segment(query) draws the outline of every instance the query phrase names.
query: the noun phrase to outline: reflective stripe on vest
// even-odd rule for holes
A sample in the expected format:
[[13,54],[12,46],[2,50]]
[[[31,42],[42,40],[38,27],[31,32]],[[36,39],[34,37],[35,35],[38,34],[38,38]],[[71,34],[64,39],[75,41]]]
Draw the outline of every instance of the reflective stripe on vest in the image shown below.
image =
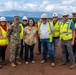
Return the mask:
[[[7,37],[7,32],[0,26],[1,33],[0,38],[0,46],[7,45],[8,45],[9,41]],[[8,28],[7,27],[7,29],[8,29]]]
[[19,24],[21,27],[20,39],[23,39],[23,35],[24,29],[22,25],[23,24]]
[[[48,22],[48,25],[49,37],[51,43],[53,39],[52,34],[51,26],[50,22]],[[40,30],[42,26],[42,23],[39,22],[38,27],[38,34],[42,33],[40,31]]]
[[60,33],[60,22],[58,20],[55,25],[53,25],[53,20],[51,24],[54,26],[54,31],[53,37],[59,37]]
[[61,23],[60,28],[60,39],[67,40],[73,39],[72,38],[72,30],[70,28],[71,20],[69,21],[64,24],[62,23],[64,22]]

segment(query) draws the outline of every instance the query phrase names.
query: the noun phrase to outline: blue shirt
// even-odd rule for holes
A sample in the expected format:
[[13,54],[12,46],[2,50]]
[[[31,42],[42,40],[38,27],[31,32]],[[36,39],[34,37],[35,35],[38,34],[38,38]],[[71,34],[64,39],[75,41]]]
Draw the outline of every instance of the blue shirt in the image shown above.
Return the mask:
[[[75,30],[74,22],[70,20],[71,21],[70,26],[71,29],[74,30]],[[66,22],[62,21],[64,23],[65,23],[69,21],[69,18]]]

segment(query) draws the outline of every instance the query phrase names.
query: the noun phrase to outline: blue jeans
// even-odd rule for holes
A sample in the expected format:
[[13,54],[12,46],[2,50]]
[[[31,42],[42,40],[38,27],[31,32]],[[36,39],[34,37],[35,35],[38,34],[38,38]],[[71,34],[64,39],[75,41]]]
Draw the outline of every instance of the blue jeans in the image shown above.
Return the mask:
[[33,53],[35,44],[31,45],[31,46],[25,43],[25,61],[28,61],[29,49],[30,51],[30,61],[33,61],[34,55],[34,51]]
[[43,48],[43,60],[47,61],[46,60],[46,57],[47,55],[46,54],[48,49],[48,54],[49,52],[51,62],[54,62],[54,55],[52,49],[52,42],[49,41],[49,39],[41,39],[41,43]]
[[54,58],[55,57],[57,56],[58,44],[58,38],[53,38],[53,42],[52,43],[54,46],[54,52],[53,50],[54,54]]

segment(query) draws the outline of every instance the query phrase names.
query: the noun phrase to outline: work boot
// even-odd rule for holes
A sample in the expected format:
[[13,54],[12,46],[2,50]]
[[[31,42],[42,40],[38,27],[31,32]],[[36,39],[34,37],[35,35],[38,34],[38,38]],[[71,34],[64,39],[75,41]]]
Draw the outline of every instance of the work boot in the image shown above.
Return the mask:
[[42,59],[41,64],[45,63],[45,60],[43,60]]
[[31,63],[35,64],[35,61],[31,61]]
[[55,67],[55,63],[51,63],[51,66],[54,67]]
[[11,63],[11,67],[15,68],[16,66],[16,64],[15,63]]
[[20,63],[17,59],[16,62],[16,64],[19,65],[21,65],[21,61]]
[[67,62],[63,62],[59,63],[59,66],[65,65],[66,63]]
[[72,64],[74,65],[70,65],[70,69],[71,69],[75,68],[76,64]]

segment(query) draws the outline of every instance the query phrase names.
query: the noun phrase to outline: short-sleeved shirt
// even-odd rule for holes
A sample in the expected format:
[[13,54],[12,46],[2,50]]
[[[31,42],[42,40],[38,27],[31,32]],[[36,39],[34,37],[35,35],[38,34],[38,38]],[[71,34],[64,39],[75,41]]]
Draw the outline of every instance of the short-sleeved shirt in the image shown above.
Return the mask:
[[37,30],[38,30],[36,26],[35,26],[31,28],[29,27],[31,26],[26,26],[24,32],[25,30],[25,35],[24,42],[29,45],[32,45],[36,43],[36,36]]

